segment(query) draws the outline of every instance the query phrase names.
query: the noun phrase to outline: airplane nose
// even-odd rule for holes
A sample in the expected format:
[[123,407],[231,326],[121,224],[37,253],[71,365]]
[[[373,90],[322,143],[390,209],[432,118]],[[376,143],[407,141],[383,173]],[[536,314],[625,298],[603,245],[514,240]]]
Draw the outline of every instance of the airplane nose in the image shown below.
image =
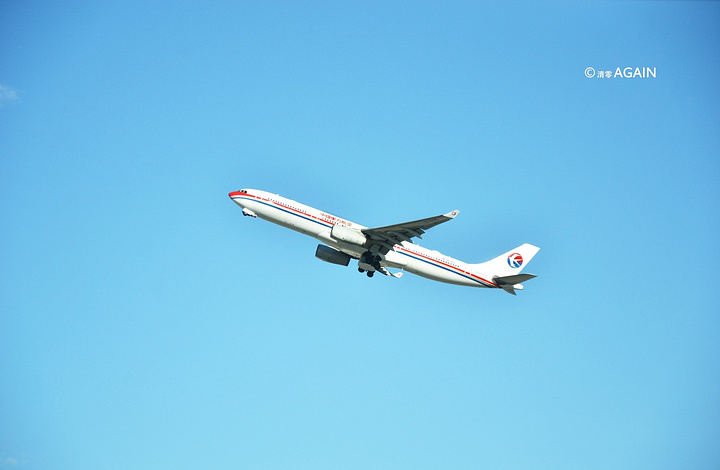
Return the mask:
[[242,194],[240,191],[233,191],[228,194],[232,201],[236,203],[239,206],[243,207],[241,204],[242,199],[238,197]]

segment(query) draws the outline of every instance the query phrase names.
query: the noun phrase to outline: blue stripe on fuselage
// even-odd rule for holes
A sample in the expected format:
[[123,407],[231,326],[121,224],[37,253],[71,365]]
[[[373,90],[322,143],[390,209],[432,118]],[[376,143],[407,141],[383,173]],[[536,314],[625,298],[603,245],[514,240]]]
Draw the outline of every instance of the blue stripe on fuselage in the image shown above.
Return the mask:
[[399,251],[399,253],[409,257],[416,260],[424,262],[432,266],[443,269],[459,276],[469,279],[482,285],[486,287],[495,287],[486,283],[462,273],[453,270],[448,267],[437,264],[430,260],[417,256],[413,256],[405,251]]

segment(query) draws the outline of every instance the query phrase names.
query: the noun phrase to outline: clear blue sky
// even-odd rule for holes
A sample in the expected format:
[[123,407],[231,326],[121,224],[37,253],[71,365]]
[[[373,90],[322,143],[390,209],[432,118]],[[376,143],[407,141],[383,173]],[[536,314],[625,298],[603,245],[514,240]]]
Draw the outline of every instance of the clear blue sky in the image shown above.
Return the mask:
[[[261,469],[472,468],[525,469],[717,469],[720,465],[720,131],[720,2],[590,2],[528,3],[268,2],[7,2],[0,8],[0,469],[255,468]],[[244,218],[226,194],[243,187],[266,189],[372,227],[461,210],[458,219],[431,230],[421,244],[469,262],[482,262],[526,241],[542,248],[527,270],[539,275],[518,295],[434,283],[416,276],[371,278],[313,258],[316,241],[259,220]],[[585,78],[587,66],[600,71],[628,67],[655,67],[656,79]]]

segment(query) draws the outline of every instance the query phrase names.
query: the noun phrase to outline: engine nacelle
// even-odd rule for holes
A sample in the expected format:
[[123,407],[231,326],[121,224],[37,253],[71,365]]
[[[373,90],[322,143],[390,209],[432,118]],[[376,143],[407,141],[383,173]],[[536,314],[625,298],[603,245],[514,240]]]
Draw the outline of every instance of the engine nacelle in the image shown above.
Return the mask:
[[368,239],[359,231],[342,225],[337,224],[332,227],[331,233],[331,237],[337,240],[357,245],[364,245]]
[[350,256],[342,252],[325,245],[320,244],[317,248],[315,256],[319,259],[327,262],[344,266],[348,266],[351,258]]

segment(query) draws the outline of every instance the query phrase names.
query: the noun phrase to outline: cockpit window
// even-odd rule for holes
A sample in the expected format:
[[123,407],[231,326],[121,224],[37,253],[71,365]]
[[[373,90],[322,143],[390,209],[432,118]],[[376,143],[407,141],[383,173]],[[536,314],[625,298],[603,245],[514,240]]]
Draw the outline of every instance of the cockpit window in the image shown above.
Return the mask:
[[239,191],[242,193],[248,194],[247,193],[247,191],[243,189]]

